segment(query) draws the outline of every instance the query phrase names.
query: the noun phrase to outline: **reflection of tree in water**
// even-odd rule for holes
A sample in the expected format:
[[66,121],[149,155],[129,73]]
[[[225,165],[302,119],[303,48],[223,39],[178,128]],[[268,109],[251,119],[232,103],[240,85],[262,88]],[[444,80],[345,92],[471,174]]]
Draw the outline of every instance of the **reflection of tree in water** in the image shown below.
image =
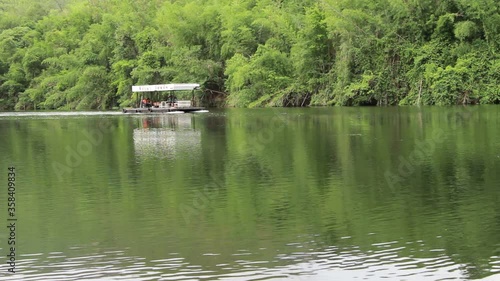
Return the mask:
[[178,153],[182,153],[184,157],[193,156],[200,152],[201,138],[201,132],[195,130],[193,115],[176,114],[162,116],[149,116],[141,117],[133,134],[135,153],[137,157],[144,158],[175,158]]
[[[398,188],[391,190],[386,187],[382,173],[387,169],[397,170],[400,159],[391,155],[408,156],[414,150],[413,139],[427,139],[415,126],[386,126],[390,111],[381,117],[385,123],[367,123],[371,116],[360,118],[320,116],[302,117],[293,122],[293,129],[275,130],[273,140],[259,147],[258,130],[272,130],[265,114],[230,116],[220,115],[205,119],[199,128],[204,132],[202,159],[207,177],[212,172],[220,176],[208,181],[221,183],[230,195],[226,201],[212,200],[211,208],[224,210],[217,213],[209,208],[205,209],[207,216],[200,221],[216,218],[224,229],[235,234],[226,241],[237,241],[242,238],[241,221],[246,222],[245,229],[249,236],[272,237],[267,241],[270,251],[261,259],[278,260],[284,264],[293,264],[293,257],[304,261],[303,254],[315,260],[327,270],[357,271],[401,280],[410,275],[420,275],[426,269],[436,276],[463,278],[484,278],[500,270],[498,227],[500,223],[498,197],[498,191],[493,183],[497,181],[494,163],[487,161],[491,152],[482,148],[492,148],[486,140],[480,149],[475,150],[468,134],[460,135],[445,145],[437,145],[434,153],[430,154],[427,160],[415,165],[413,174]],[[178,132],[183,128],[177,115],[173,120],[161,120],[151,116],[149,126]],[[221,230],[215,226],[211,233],[207,230],[200,234],[187,231],[182,235],[204,242],[206,237],[219,237]],[[293,249],[277,244],[277,240],[300,244],[301,248]],[[199,260],[199,251],[194,258],[186,251],[186,261]],[[207,242],[200,252],[212,252],[211,244]],[[428,132],[441,125],[426,122]],[[240,243],[234,242],[232,252],[236,252]],[[228,214],[237,211],[227,224]],[[175,151],[172,157],[185,155]],[[401,141],[401,136],[407,136],[409,140]],[[312,234],[306,240],[304,234]],[[197,131],[189,125],[188,130]],[[264,238],[258,243],[267,243]],[[383,164],[394,162],[394,166]],[[475,142],[482,143],[482,137]],[[282,256],[276,256],[277,249]]]

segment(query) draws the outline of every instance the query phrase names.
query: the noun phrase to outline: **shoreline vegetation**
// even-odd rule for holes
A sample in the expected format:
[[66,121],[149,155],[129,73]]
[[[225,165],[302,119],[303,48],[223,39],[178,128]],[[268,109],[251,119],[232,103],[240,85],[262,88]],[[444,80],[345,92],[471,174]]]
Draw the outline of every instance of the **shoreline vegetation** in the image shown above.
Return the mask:
[[202,92],[199,97],[205,106],[247,107],[329,105],[427,105],[500,104],[500,1],[494,0],[323,0],[319,1],[305,0],[178,0],[2,0],[0,4],[0,110],[14,110],[52,109],[69,110],[107,109],[132,106],[136,99],[131,90],[131,85],[195,82],[202,84]]

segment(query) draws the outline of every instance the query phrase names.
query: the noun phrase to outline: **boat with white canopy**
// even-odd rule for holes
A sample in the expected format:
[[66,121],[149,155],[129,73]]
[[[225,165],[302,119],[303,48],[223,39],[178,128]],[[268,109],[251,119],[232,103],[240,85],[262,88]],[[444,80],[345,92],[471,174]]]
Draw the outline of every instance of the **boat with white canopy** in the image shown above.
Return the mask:
[[[170,84],[148,85],[144,85],[132,86],[132,92],[137,93],[136,107],[123,109],[123,113],[172,113],[195,112],[203,112],[205,108],[196,105],[195,95],[195,91],[199,89],[200,85],[195,83],[185,83],[181,84]],[[177,100],[175,93],[177,91],[191,91],[192,95],[191,100]]]

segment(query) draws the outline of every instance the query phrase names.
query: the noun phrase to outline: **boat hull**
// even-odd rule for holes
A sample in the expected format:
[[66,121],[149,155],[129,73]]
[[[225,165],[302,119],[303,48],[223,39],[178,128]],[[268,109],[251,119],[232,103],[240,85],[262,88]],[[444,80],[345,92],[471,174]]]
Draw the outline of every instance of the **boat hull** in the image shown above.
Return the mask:
[[204,107],[195,107],[175,108],[157,108],[152,107],[148,108],[125,108],[121,111],[124,113],[133,113],[154,114],[168,113],[179,112],[183,112],[185,113],[198,111],[202,110],[206,110],[205,109]]

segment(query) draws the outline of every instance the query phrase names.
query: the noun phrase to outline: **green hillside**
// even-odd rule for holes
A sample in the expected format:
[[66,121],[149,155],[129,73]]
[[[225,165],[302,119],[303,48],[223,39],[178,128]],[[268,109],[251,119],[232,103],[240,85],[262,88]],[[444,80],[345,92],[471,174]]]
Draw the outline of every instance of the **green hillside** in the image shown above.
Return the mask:
[[246,107],[263,106],[346,105],[379,105],[500,103],[500,2],[496,0],[290,0],[183,0],[179,1],[147,0],[0,0],[0,109],[102,109],[127,106],[133,101],[131,85],[184,82],[197,82],[203,84],[203,98],[208,101],[216,98],[228,106]]

